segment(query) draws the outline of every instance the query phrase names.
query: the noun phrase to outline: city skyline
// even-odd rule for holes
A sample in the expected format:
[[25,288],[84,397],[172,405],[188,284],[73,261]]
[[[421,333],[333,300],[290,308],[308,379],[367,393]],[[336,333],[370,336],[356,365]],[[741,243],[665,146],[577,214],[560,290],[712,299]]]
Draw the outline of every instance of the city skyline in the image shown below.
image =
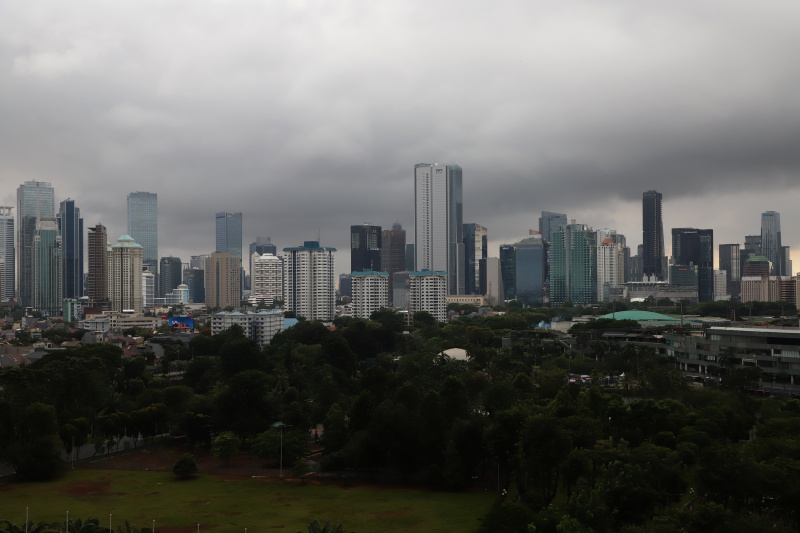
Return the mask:
[[[456,162],[464,168],[464,220],[487,226],[491,256],[501,243],[522,239],[543,210],[556,211],[597,228],[616,228],[634,251],[640,242],[641,191],[655,189],[663,194],[663,227],[713,227],[718,243],[742,242],[743,235],[760,233],[759,214],[771,210],[782,213],[783,243],[800,250],[800,214],[793,209],[800,186],[800,164],[794,147],[800,116],[796,101],[798,74],[785,66],[800,38],[794,27],[800,7],[769,1],[758,10],[735,1],[712,11],[700,4],[642,5],[610,1],[602,5],[511,2],[475,9],[409,1],[400,5],[340,4],[321,10],[314,4],[186,5],[177,26],[168,6],[152,6],[144,12],[78,2],[71,9],[15,3],[0,5],[0,84],[4,87],[0,151],[0,205],[16,206],[12,185],[31,180],[52,182],[58,199],[75,198],[88,228],[103,223],[112,241],[125,233],[125,194],[139,189],[159,194],[159,255],[188,256],[211,252],[209,216],[222,208],[244,212],[243,242],[269,234],[279,248],[312,239],[346,251],[349,226],[367,220],[386,228],[396,221],[413,231],[413,197],[407,169],[417,161]],[[346,256],[339,254],[336,271],[348,272]],[[213,47],[203,36],[215,34]]]

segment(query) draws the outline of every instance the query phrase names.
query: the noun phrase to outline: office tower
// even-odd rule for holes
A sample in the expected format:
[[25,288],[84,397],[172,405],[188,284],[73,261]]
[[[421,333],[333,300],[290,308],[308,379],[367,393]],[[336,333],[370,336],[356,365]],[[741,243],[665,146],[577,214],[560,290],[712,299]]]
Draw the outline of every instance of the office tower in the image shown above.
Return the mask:
[[740,280],[741,282],[740,257],[741,253],[739,244],[719,244],[719,270],[726,272],[726,293],[732,299],[738,299],[740,294]]
[[441,165],[420,163],[414,167],[415,183],[415,269],[419,271],[423,270],[446,271],[448,281],[447,290],[448,294],[464,294],[464,264],[462,178],[462,168],[456,164]]
[[[746,260],[742,273],[742,278],[749,277],[769,277],[774,269],[771,263],[766,257],[759,255],[753,255]],[[743,298],[743,301],[748,301]]]
[[542,211],[541,217],[539,219],[539,232],[542,234],[542,238],[548,241],[551,241],[553,232],[557,231],[562,226],[567,224],[567,218],[566,214],[550,212],[548,211]]
[[58,227],[54,219],[41,219],[36,225],[33,248],[33,264],[34,268],[33,287],[33,307],[47,316],[52,315],[61,315],[62,307],[62,240],[59,234]]
[[611,289],[620,287],[625,283],[624,264],[624,253],[621,243],[615,243],[611,235],[607,235],[599,244],[597,248],[597,296],[599,301],[607,302],[612,300],[612,293]]
[[406,244],[405,267],[404,271],[413,271],[415,267],[415,245],[412,243]]
[[781,246],[781,251],[782,271],[784,276],[792,276],[793,272],[792,263],[790,253],[790,246]]
[[597,253],[596,234],[588,225],[571,223],[564,226],[553,233],[550,249],[550,301],[552,306],[557,307],[569,302],[584,304],[597,302]]
[[516,244],[502,244],[499,248],[499,257],[501,264],[501,271],[504,290],[504,299],[508,301],[516,299]]
[[422,270],[409,272],[408,310],[412,317],[415,312],[422,311],[429,312],[438,322],[445,322],[447,318],[447,292],[448,278],[446,272],[440,271]]
[[128,235],[138,244],[142,247],[142,262],[143,268],[153,272],[157,275],[158,261],[158,221],[157,194],[146,192],[134,192],[127,195],[127,223]]
[[[143,246],[138,243],[129,235],[122,235],[108,250],[108,263],[109,295],[111,310],[119,312],[126,311],[131,311],[137,314],[141,314],[143,309],[142,273],[143,269]],[[157,268],[157,262],[152,267]],[[156,275],[153,270],[148,271]]]
[[284,248],[284,310],[292,312],[309,320],[331,321],[334,316],[335,295],[334,284],[334,258],[335,248],[321,247],[318,241],[306,241],[302,246],[296,247]]
[[0,284],[2,284],[2,291],[0,291],[0,300],[3,301],[14,299],[15,295],[15,262],[16,256],[14,234],[14,218],[12,212],[13,207],[7,206],[0,206],[0,261],[3,265],[2,280],[0,280]]
[[251,258],[252,270],[251,276],[252,294],[257,295],[265,295],[273,298],[273,300],[283,300],[283,264],[281,258],[273,254],[269,253],[259,254],[256,251]]
[[486,265],[482,269],[481,291],[487,298],[491,305],[503,305],[505,297],[503,286],[502,270],[500,258],[493,257],[481,261]]
[[185,274],[185,282],[189,290],[189,298],[192,303],[205,303],[205,270],[197,268],[189,268]]
[[395,273],[390,281],[392,285],[392,289],[391,291],[393,295],[394,301],[392,305],[396,308],[408,310],[409,271],[401,271]]
[[488,258],[488,229],[478,224],[470,223],[465,223],[463,227],[465,260],[464,294],[482,294],[480,291],[480,280],[481,276],[480,267],[480,260]]
[[242,255],[242,212],[234,213],[218,212],[216,215],[216,252],[228,252],[232,258],[238,258],[241,263]]
[[727,272],[724,270],[714,270],[714,301],[720,301],[728,299],[729,295],[727,291],[728,286],[727,279]]
[[143,309],[149,309],[154,307],[157,295],[156,284],[156,277],[154,273],[147,270],[141,271],[142,303]]
[[714,283],[713,274],[714,266],[713,229],[682,228],[672,228],[672,259],[674,265],[698,265],[698,298],[700,302],[714,301]]
[[372,313],[388,306],[389,282],[390,278],[387,272],[379,272],[366,270],[351,273],[352,286],[351,287],[353,316],[357,318],[369,319]]
[[664,280],[663,261],[665,255],[663,227],[662,222],[662,194],[653,190],[643,192],[643,247],[642,260],[643,274],[644,278],[654,277],[658,280]]
[[84,256],[83,221],[80,215],[80,209],[75,206],[74,200],[68,199],[61,202],[57,218],[58,227],[62,240],[62,289],[64,298],[79,298],[83,296]]
[[546,262],[548,243],[539,235],[521,240],[516,244],[515,265],[516,280],[515,278],[516,299],[527,305],[541,307],[544,301]]
[[745,263],[750,257],[763,255],[761,253],[761,235],[749,235],[745,237],[744,246],[742,250],[740,250],[740,271],[744,276],[744,269]]
[[204,275],[205,287],[205,302],[209,308],[223,308],[231,306],[238,307],[241,303],[241,294],[240,289],[241,285],[241,258],[233,257],[227,252],[214,252],[207,258]]
[[381,270],[381,259],[382,231],[380,226],[375,226],[365,223],[362,225],[354,225],[350,227],[351,241],[351,272],[370,270],[376,271]]
[[158,297],[165,298],[168,293],[178,287],[182,282],[183,266],[180,258],[172,256],[160,258],[159,267],[159,280]]
[[17,278],[19,302],[22,306],[27,307],[31,306],[33,302],[34,268],[33,259],[33,248],[36,225],[41,219],[51,219],[55,217],[54,198],[54,190],[49,182],[27,181],[17,188],[17,251],[18,259],[17,264],[18,274]]
[[406,232],[401,225],[402,224],[395,222],[390,230],[383,230],[382,235],[381,258],[381,264],[382,270],[388,273],[390,282],[389,293],[389,305],[393,304],[394,300],[391,282],[395,273],[406,270]]
[[351,289],[352,285],[351,280],[351,275],[347,273],[339,274],[338,285],[338,289],[337,293],[340,299],[350,298],[352,293]]
[[765,256],[772,264],[774,270],[774,274],[779,276],[784,275],[784,265],[781,259],[781,247],[782,249],[781,237],[780,214],[774,211],[768,211],[761,214],[761,255]]
[[108,241],[106,228],[102,224],[98,224],[93,228],[88,229],[88,268],[87,291],[90,306],[103,310],[110,310],[109,286]]

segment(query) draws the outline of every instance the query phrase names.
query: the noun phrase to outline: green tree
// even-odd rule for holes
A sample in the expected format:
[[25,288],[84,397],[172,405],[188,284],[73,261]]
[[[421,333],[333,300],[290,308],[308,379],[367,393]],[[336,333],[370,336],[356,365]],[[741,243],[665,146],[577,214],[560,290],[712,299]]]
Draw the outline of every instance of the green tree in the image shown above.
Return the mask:
[[173,474],[182,479],[191,479],[198,471],[197,464],[195,458],[190,454],[183,454],[178,460],[173,467]]
[[224,460],[226,466],[230,465],[231,459],[237,456],[241,442],[239,438],[233,433],[228,431],[220,434],[212,440],[211,452],[213,457]]

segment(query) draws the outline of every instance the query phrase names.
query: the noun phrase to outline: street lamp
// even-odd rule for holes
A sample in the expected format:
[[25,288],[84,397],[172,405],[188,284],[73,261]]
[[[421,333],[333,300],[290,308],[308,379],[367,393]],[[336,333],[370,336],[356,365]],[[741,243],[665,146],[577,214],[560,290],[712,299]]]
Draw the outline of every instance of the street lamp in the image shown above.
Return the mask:
[[283,477],[282,470],[282,457],[283,453],[282,432],[284,427],[292,427],[280,421],[273,424],[272,427],[280,429],[280,452],[279,473],[281,479]]

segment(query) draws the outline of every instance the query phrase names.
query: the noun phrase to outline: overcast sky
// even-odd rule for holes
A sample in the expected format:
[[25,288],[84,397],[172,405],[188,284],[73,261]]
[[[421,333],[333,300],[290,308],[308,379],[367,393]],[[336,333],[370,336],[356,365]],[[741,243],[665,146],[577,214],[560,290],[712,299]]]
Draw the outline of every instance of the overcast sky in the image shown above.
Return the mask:
[[244,248],[260,234],[283,248],[321,237],[321,244],[338,248],[337,271],[349,270],[349,226],[367,221],[387,228],[399,220],[413,238],[413,165],[418,162],[455,162],[464,168],[464,220],[489,227],[490,256],[497,256],[497,245],[524,237],[544,210],[563,212],[578,222],[625,233],[632,248],[641,243],[641,195],[647,189],[662,191],[666,246],[670,250],[670,227],[713,227],[716,243],[743,242],[743,235],[760,233],[760,212],[780,211],[784,242],[800,253],[800,74],[798,65],[800,5],[797,1],[544,1],[179,1],[1,1],[0,14],[0,203],[16,206],[16,187],[25,180],[50,181],[57,199],[75,198],[88,227],[103,222],[114,240],[126,231],[126,194],[137,190],[159,194],[159,255],[188,257],[214,250],[214,214],[218,211],[244,212]]

